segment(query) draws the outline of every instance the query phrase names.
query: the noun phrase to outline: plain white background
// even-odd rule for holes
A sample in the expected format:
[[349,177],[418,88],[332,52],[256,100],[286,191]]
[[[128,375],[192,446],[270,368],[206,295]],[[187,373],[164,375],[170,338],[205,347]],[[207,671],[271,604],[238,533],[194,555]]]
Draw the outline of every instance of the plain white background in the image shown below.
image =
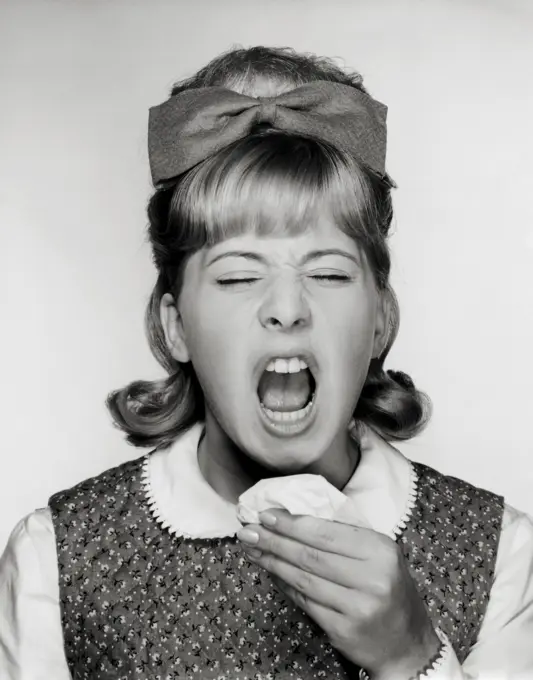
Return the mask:
[[532,513],[533,331],[533,148],[531,128],[533,117],[533,7],[528,0],[345,0],[201,0],[179,2],[59,1],[37,2],[0,0],[0,155],[2,450],[0,480],[0,550],[18,518],[45,504],[50,494],[144,452],[127,446],[104,410],[105,394],[131,380],[162,375],[147,347],[143,332],[143,310],[155,278],[145,237],[145,205],[150,189],[146,150],[147,109],[165,99],[173,81],[191,74],[213,56],[235,44],[289,45],[301,50],[342,57],[346,64],[361,71],[372,94],[389,105],[389,170],[397,182],[393,280],[402,303],[402,328],[388,366],[407,371],[434,400],[434,417],[426,433],[401,448],[413,458],[506,495],[510,503]]

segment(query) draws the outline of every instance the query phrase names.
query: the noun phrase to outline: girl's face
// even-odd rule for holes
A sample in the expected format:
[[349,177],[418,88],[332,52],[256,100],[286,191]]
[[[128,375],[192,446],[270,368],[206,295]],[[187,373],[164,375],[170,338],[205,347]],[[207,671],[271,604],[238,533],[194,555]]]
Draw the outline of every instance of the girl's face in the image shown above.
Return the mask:
[[231,238],[194,254],[186,265],[181,293],[176,306],[170,295],[165,296],[162,306],[162,318],[171,352],[178,361],[191,361],[204,393],[208,426],[219,428],[239,449],[264,466],[287,473],[311,467],[324,457],[346,431],[365,381],[371,358],[380,354],[386,341],[387,317],[385,300],[377,291],[373,277],[357,244],[332,223],[324,220],[315,227],[296,237],[259,237],[250,234]]

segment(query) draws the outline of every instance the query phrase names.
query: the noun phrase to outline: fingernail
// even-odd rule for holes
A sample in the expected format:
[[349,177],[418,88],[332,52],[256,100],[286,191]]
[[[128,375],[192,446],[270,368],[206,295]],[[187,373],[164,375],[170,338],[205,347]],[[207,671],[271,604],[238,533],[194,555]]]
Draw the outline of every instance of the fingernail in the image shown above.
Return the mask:
[[263,512],[259,514],[259,518],[261,523],[266,526],[271,527],[275,526],[277,519],[278,518],[269,512]]
[[237,532],[237,538],[244,543],[252,545],[258,543],[259,539],[259,534],[256,532],[246,528],[243,528]]
[[244,551],[247,557],[248,557],[252,560],[256,560],[260,558],[262,555],[262,551],[258,549],[250,548],[246,548],[245,546]]

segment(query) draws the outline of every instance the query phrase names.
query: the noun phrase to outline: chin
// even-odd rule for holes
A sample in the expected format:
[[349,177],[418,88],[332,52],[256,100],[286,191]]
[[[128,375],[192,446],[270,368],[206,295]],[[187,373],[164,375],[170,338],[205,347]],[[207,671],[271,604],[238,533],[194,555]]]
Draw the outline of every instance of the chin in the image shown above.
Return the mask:
[[285,474],[297,473],[315,464],[324,457],[330,448],[336,437],[336,433],[330,431],[332,423],[315,418],[311,426],[300,431],[296,428],[286,427],[281,433],[262,422],[255,426],[253,435],[248,449],[250,455],[261,464]]

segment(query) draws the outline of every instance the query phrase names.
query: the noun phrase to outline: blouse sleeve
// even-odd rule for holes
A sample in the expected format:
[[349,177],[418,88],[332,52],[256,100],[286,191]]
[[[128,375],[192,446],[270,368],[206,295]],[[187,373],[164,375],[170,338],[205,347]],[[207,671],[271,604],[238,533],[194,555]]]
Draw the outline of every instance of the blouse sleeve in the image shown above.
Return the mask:
[[60,615],[57,560],[54,533],[49,509],[42,509],[34,512],[17,524],[10,537],[0,561],[0,677],[5,680],[71,680],[64,652]]

